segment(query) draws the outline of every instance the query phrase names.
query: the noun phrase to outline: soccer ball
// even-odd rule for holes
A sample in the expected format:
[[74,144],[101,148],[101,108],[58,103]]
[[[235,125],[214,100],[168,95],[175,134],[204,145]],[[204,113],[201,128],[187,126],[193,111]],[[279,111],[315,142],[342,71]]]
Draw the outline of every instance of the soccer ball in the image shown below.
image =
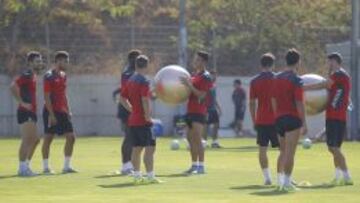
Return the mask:
[[[328,91],[325,89],[321,89],[319,90],[309,90],[304,92],[305,94],[305,103],[306,113],[309,115],[314,115],[318,114],[322,112],[326,109],[326,107],[328,100]],[[322,82],[326,80],[326,79],[321,76],[314,74],[306,74],[302,76],[301,77],[305,85],[317,84]]]
[[312,141],[308,138],[305,138],[302,143],[302,145],[304,149],[310,149],[312,145]]
[[180,144],[178,140],[176,139],[174,140],[172,140],[170,148],[172,149],[170,150],[179,150],[180,148]]

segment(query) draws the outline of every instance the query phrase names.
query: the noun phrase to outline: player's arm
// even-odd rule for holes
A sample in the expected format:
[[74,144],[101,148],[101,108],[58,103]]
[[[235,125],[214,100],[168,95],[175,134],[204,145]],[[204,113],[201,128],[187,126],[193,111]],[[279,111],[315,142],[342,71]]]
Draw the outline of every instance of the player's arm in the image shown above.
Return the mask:
[[215,101],[216,108],[220,117],[222,114],[222,109],[217,99]]
[[306,116],[305,111],[305,106],[303,98],[303,88],[301,87],[297,87],[295,91],[295,102],[296,108],[301,120],[302,120],[303,126],[303,130],[302,134],[305,135],[307,132]]
[[143,106],[145,120],[149,122],[151,121],[150,106],[150,101],[149,97],[146,96],[141,98],[142,102],[142,108]]
[[56,119],[53,107],[51,100],[51,87],[50,80],[49,82],[46,78],[44,81],[44,98],[45,106],[49,113],[50,123],[50,124],[55,125],[57,123],[57,119]]
[[303,88],[305,90],[316,90],[321,89],[330,88],[333,83],[333,80],[329,79],[328,79],[324,81],[316,84],[312,84],[304,85]]
[[251,116],[251,118],[254,124],[255,124],[256,116],[256,100],[252,98],[249,100],[249,109]]
[[277,103],[275,98],[273,96],[271,99],[271,105],[273,112],[277,112]]
[[128,96],[128,89],[125,87],[127,86],[123,87],[121,92],[120,93],[119,102],[128,112],[132,112],[132,107],[128,99],[127,100]]
[[182,77],[183,78],[180,78],[182,83],[189,88],[192,93],[197,97],[200,99],[202,99],[206,97],[207,92],[205,91],[200,90],[196,88],[195,88],[190,80],[190,79]]
[[27,109],[31,109],[31,104],[24,102],[21,98],[20,93],[20,89],[16,81],[16,80],[12,82],[10,86],[10,90],[13,96],[18,103],[23,107]]
[[114,90],[112,94],[113,101],[116,101],[116,96],[120,94],[120,90],[122,89],[118,88]]

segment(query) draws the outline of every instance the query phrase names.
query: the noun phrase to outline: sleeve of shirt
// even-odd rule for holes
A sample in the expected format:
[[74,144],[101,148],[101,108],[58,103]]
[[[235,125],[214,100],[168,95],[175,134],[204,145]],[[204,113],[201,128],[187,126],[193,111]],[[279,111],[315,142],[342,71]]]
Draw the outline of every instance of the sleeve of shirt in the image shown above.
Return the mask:
[[45,79],[44,82],[44,87],[43,88],[45,93],[47,93],[51,91],[51,81],[49,79]]
[[298,101],[302,101],[304,100],[303,96],[304,98],[303,94],[304,95],[303,87],[303,83],[302,81],[300,82],[295,87],[295,91],[294,96],[295,94],[295,100]]
[[251,83],[250,87],[250,91],[249,96],[250,94],[250,99],[256,99],[257,97],[255,88],[253,84]]
[[141,97],[150,97],[150,90],[149,85],[143,85],[140,90],[140,93]]
[[23,77],[21,76],[17,76],[15,79],[15,84],[16,82],[17,86],[20,86],[25,83],[25,81]]

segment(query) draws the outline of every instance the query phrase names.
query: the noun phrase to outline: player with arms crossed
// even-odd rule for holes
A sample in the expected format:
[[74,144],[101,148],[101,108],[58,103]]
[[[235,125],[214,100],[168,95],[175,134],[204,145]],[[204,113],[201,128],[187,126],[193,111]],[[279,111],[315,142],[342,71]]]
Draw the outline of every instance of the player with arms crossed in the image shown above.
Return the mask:
[[305,112],[303,94],[303,81],[297,74],[297,70],[300,66],[300,53],[295,49],[289,49],[286,55],[286,60],[287,66],[284,71],[276,75],[273,87],[272,107],[276,115],[276,127],[279,135],[280,149],[284,156],[281,164],[284,170],[283,180],[280,181],[279,190],[287,192],[293,192],[298,189],[292,184],[291,175],[293,171],[295,154],[299,138],[300,138],[301,134],[306,134],[307,128],[305,117]]
[[[272,71],[274,64],[275,58],[272,53],[267,53],[262,56],[260,60],[261,66],[262,71],[251,80],[250,87],[250,97],[249,106],[252,120],[254,124],[255,129],[257,132],[257,143],[259,146],[259,162],[262,169],[265,181],[265,185],[271,185],[272,183],[270,170],[268,165],[267,148],[270,142],[273,148],[279,147],[279,143],[276,130],[274,114],[273,110],[271,106],[272,90],[272,86],[274,81],[275,75]],[[277,168],[278,173],[282,173],[281,165],[281,161],[282,153],[279,154]]]
[[[326,110],[326,127],[325,131],[327,144],[329,152],[333,155],[333,159],[335,168],[335,177],[331,184],[335,186],[340,185],[352,185],[354,184],[350,176],[345,157],[341,150],[342,143],[346,133],[347,111],[350,99],[350,91],[351,87],[350,82],[350,77],[347,73],[341,66],[342,62],[342,58],[340,54],[335,52],[328,55],[327,60],[330,74],[330,78],[321,83],[312,85],[305,86],[305,89],[310,90],[327,88],[329,93],[329,99]],[[342,174],[343,178],[340,178]]]
[[[148,57],[144,55],[141,55],[136,58],[136,71],[130,78],[126,85],[122,88],[120,100],[121,104],[130,112],[131,112],[128,120],[129,134],[133,145],[132,156],[132,161],[134,168],[134,184],[153,183],[158,183],[162,182],[155,177],[154,168],[154,157],[156,146],[156,139],[151,130],[152,122],[150,108],[150,84],[145,75],[148,70]],[[144,179],[140,171],[141,155],[145,148],[144,156],[143,158],[147,174],[147,179]]]
[[43,67],[42,57],[40,53],[35,51],[32,51],[27,54],[27,68],[18,76],[15,79],[12,83],[10,89],[14,97],[18,103],[17,116],[17,120],[20,127],[20,131],[22,139],[19,151],[19,164],[18,175],[23,177],[38,175],[31,171],[30,165],[30,161],[32,157],[36,147],[39,142],[39,139],[37,135],[37,128],[36,124],[37,120],[36,109],[36,74],[40,73]]
[[72,168],[70,163],[75,142],[75,136],[71,119],[71,113],[68,102],[68,98],[66,94],[67,80],[66,74],[65,72],[69,65],[69,54],[65,51],[58,51],[55,55],[55,67],[47,72],[44,77],[44,93],[45,105],[43,111],[43,116],[45,136],[42,147],[43,165],[43,172],[50,175],[54,173],[49,166],[49,156],[50,146],[56,133],[58,136],[64,135],[66,140],[64,148],[64,162],[63,173],[73,173],[78,172]]
[[192,165],[189,170],[186,171],[187,174],[205,174],[204,159],[204,148],[202,144],[202,138],[204,127],[206,123],[206,119],[207,107],[206,97],[210,90],[212,86],[212,80],[210,75],[208,71],[206,70],[209,59],[209,53],[202,51],[200,51],[195,54],[193,65],[196,71],[195,75],[190,80],[186,78],[181,78],[183,84],[187,86],[190,90],[191,94],[188,101],[187,110],[186,120],[188,127],[187,138],[190,145],[190,151],[191,155]]

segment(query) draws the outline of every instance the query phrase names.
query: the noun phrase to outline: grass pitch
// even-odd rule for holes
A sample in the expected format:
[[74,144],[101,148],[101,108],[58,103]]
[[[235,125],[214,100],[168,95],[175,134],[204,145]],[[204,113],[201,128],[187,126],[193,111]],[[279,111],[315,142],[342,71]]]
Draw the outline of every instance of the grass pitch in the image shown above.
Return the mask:
[[[305,202],[323,203],[328,202],[344,203],[349,202],[360,203],[360,143],[345,143],[343,148],[348,160],[349,168],[355,182],[355,186],[329,187],[322,184],[328,182],[333,178],[333,169],[331,157],[327,151],[324,143],[315,144],[310,150],[306,150],[299,146],[296,158],[294,177],[296,181],[310,181],[313,186],[303,187],[299,192],[288,194],[276,192],[274,187],[266,187],[262,185],[263,181],[257,158],[257,148],[253,139],[224,139],[220,141],[225,148],[216,150],[208,149],[206,155],[207,175],[183,177],[180,173],[189,167],[189,154],[183,142],[180,150],[174,151],[169,150],[170,138],[159,138],[155,164],[156,174],[166,183],[155,185],[133,186],[131,177],[113,176],[107,174],[118,169],[120,165],[120,138],[110,138],[78,138],[76,145],[73,165],[80,173],[67,175],[41,176],[30,178],[21,178],[15,176],[17,168],[17,154],[19,139],[0,139],[0,203],[33,202],[75,203],[130,202],[138,203],[153,202],[159,203],[188,202],[212,202],[216,203],[229,202],[262,202],[286,203]],[[50,162],[54,171],[61,172],[63,160],[62,151],[64,139],[56,139],[52,148]],[[34,171],[41,171],[41,164],[40,151],[38,147],[32,165]],[[276,150],[271,150],[269,156],[274,182],[276,178],[275,170]]]

